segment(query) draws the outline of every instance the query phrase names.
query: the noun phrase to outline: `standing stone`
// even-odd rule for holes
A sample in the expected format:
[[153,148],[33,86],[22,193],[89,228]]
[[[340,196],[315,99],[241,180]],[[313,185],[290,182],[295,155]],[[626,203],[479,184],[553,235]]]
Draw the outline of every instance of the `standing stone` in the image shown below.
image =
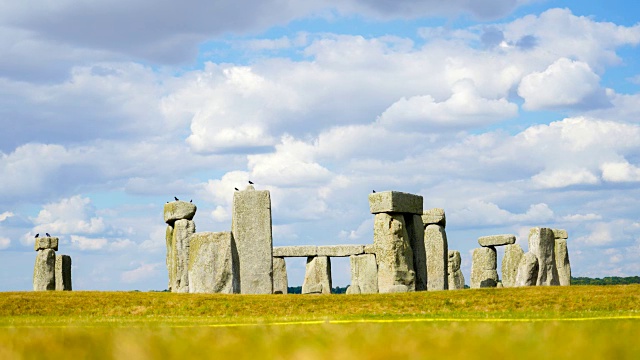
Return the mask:
[[288,280],[286,268],[286,263],[284,257],[273,257],[273,288],[274,294],[288,294]]
[[304,281],[302,287],[302,294],[331,294],[332,285],[331,272],[331,267],[330,258],[325,256],[318,256],[314,257],[308,257],[307,261]]
[[571,270],[567,246],[567,239],[555,239],[555,246],[556,266],[558,271],[559,281],[559,285],[563,286],[567,286],[571,285]]
[[425,247],[425,231],[421,216],[409,214],[404,214],[404,218],[410,242],[411,249],[413,253],[413,262],[415,274],[415,291],[422,291],[427,290],[427,282],[428,278],[427,269],[427,253]]
[[516,278],[516,286],[520,287],[525,286],[535,286],[538,278],[538,272],[539,266],[537,257],[532,252],[526,252],[522,257],[518,266]]
[[536,285],[540,286],[559,285],[558,272],[556,267],[555,250],[555,237],[552,229],[536,227],[530,230],[529,239],[529,252],[533,253],[537,257],[539,266],[538,269],[538,277]]
[[395,213],[377,213],[374,218],[374,245],[376,249],[376,260],[378,267],[378,285],[380,293],[407,291],[415,291],[415,275],[413,263],[413,254],[403,215]]
[[168,288],[169,292],[172,292],[173,285],[175,281],[173,275],[175,274],[173,256],[173,225],[167,225],[166,232],[166,263],[168,274]]
[[62,291],[72,291],[71,262],[71,257],[67,255],[56,255],[55,264],[55,290]]
[[473,249],[472,261],[471,280],[470,287],[473,288],[496,287],[498,282],[497,265],[497,254],[494,246],[490,246]]
[[460,252],[455,250],[448,250],[448,289],[451,290],[464,289],[465,282],[464,280],[464,276],[461,270],[461,259]]
[[195,223],[191,220],[181,219],[175,221],[172,239],[172,274],[171,278],[173,279],[172,292],[185,293],[189,293],[189,280],[188,276],[189,254],[189,237],[195,233]]
[[55,269],[56,255],[54,249],[44,249],[37,252],[34,269],[33,284],[33,290],[36,291],[55,290]]
[[424,234],[424,241],[427,258],[427,288],[429,291],[438,290],[448,290],[448,278],[447,274],[448,268],[448,246],[446,234],[444,227],[432,224],[425,227]]
[[231,232],[204,232],[192,234],[189,239],[188,278],[189,283],[188,288],[190,293],[216,293],[231,294],[240,292],[238,261],[238,257],[233,238]]
[[234,192],[232,223],[232,232],[238,249],[240,269],[240,285],[242,294],[273,294],[273,261],[271,204],[269,191],[257,191],[250,185],[243,191]]
[[361,255],[354,255],[350,256],[351,272],[351,284],[347,290],[347,294],[363,294],[378,293],[378,279],[375,255],[371,254],[365,254]]
[[524,254],[523,250],[519,244],[513,244],[505,246],[505,253],[502,262],[502,283],[504,287],[512,287],[516,286],[516,278],[519,264],[521,259]]

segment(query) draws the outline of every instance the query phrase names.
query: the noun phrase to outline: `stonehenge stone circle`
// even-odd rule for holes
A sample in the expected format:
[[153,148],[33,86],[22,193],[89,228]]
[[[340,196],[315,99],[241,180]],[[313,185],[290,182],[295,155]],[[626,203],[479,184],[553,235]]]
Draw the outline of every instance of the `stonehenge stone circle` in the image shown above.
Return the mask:
[[273,288],[274,294],[288,294],[288,281],[286,269],[286,263],[284,257],[273,257]]
[[232,232],[238,249],[240,270],[240,293],[245,294],[273,294],[273,259],[272,221],[270,191],[256,191],[254,187],[250,185],[245,190],[234,192],[232,216]]
[[378,285],[380,293],[384,293],[399,290],[394,286],[401,285],[408,291],[415,291],[415,273],[413,263],[413,253],[410,245],[410,241],[403,215],[396,213],[376,213],[374,219],[374,243],[376,250],[376,260],[378,267]]
[[56,255],[55,266],[55,290],[62,291],[72,291],[71,274],[71,257],[67,255]]
[[516,239],[515,235],[504,234],[502,235],[497,235],[485,236],[478,238],[478,243],[482,246],[486,247],[487,246],[497,246],[510,245],[515,243]]
[[313,257],[308,257],[306,267],[304,281],[302,287],[302,294],[331,294],[332,285],[331,274],[331,267],[330,258],[325,256],[317,256]]
[[555,237],[552,229],[536,227],[530,230],[529,239],[529,252],[533,253],[538,258],[538,277],[536,283],[537,286],[542,286],[559,285],[558,272],[556,267],[555,250]]
[[490,246],[473,249],[470,287],[473,288],[496,287],[498,282],[497,265],[497,255],[495,247]]
[[375,255],[371,254],[364,254],[360,255],[354,255],[350,256],[351,270],[351,284],[346,292],[349,294],[363,294],[378,293],[378,279]]
[[46,248],[37,252],[34,269],[33,284],[33,290],[36,291],[55,290],[56,285],[55,276],[56,255],[54,250],[50,248]]
[[238,256],[234,241],[231,232],[204,232],[191,234],[189,241],[188,275],[189,293],[219,293],[230,294],[240,292],[240,287],[238,265]]
[[424,233],[424,240],[427,259],[427,290],[448,290],[448,258],[449,260],[447,237],[444,227],[436,224],[431,224],[426,226]]
[[571,270],[567,246],[567,240],[568,236],[566,230],[560,230],[554,229],[555,243],[555,252],[556,266],[558,274],[559,285],[564,286],[569,286],[571,283]]
[[456,250],[448,250],[448,289],[453,290],[464,289],[465,283],[464,277],[462,272],[460,268],[461,266],[461,259],[460,252]]
[[523,250],[519,244],[511,244],[505,246],[505,253],[502,262],[502,283],[504,287],[516,287],[516,278],[519,264],[521,259],[524,254]]
[[536,255],[531,252],[526,252],[522,257],[518,266],[516,277],[516,286],[520,287],[525,286],[535,286],[537,282],[539,265]]
[[185,293],[189,293],[189,278],[188,274],[189,254],[189,242],[190,238],[195,232],[195,225],[194,221],[185,219],[179,219],[174,222],[174,226],[172,240],[172,275],[171,277],[173,281],[172,288],[172,292]]

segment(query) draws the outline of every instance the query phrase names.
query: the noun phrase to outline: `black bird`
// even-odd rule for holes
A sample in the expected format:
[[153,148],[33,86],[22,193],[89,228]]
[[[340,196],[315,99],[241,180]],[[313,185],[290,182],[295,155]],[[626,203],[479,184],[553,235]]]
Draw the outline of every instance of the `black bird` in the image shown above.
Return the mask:
[[35,235],[35,238],[38,238],[39,237],[39,233]]
[[174,196],[175,201],[179,201],[179,199],[178,198]]
[[235,189],[234,187],[235,191],[239,191],[239,190],[236,186]]
[[249,180],[248,183],[252,185],[255,184],[253,182]]
[[48,233],[46,233],[47,238],[48,237],[50,237],[52,236]]
[[375,189],[374,191],[373,189],[373,193],[376,193]]
[[168,204],[169,202],[170,201],[165,202]]
[[192,203],[192,199],[191,198],[190,203]]

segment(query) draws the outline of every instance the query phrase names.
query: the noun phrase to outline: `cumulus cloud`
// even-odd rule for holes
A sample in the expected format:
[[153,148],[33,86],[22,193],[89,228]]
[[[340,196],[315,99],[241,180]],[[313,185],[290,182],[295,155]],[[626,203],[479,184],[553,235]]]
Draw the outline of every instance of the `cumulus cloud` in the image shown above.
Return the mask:
[[160,263],[152,263],[148,264],[142,264],[135,268],[134,269],[122,272],[120,278],[122,282],[129,283],[133,283],[148,279],[155,275],[161,271],[164,264]]
[[602,177],[605,181],[616,182],[636,182],[640,181],[640,168],[629,163],[625,161],[626,162],[605,163],[601,165],[602,173]]
[[46,204],[33,221],[36,226],[33,231],[47,232],[55,234],[71,234],[75,233],[86,234],[94,234],[104,231],[106,227],[102,217],[93,216],[95,209],[91,204],[91,199],[77,195],[72,197],[60,200],[59,202]]
[[0,213],[0,222],[2,222],[9,218],[14,216],[14,213],[9,211],[4,211],[6,212]]
[[83,236],[75,235],[71,235],[70,238],[72,247],[81,250],[88,250],[92,251],[101,250],[108,244],[108,240],[105,238],[92,238]]
[[518,214],[502,209],[493,203],[480,200],[471,200],[465,208],[450,212],[450,217],[454,222],[468,226],[473,226],[502,225],[520,223],[543,223],[553,219],[554,213],[547,204],[542,203],[530,205],[526,212]]

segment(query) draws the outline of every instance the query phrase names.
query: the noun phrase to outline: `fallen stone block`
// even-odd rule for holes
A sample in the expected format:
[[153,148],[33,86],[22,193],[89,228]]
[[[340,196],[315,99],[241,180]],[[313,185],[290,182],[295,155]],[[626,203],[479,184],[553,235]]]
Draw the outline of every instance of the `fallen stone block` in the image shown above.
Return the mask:
[[383,192],[380,192],[369,194],[369,199],[370,211],[372,214],[385,213],[406,213],[422,215],[423,211],[423,197],[421,196],[402,192],[392,191],[387,191]]
[[413,253],[410,245],[410,241],[403,215],[395,213],[377,213],[374,219],[374,243],[376,250],[376,260],[378,267],[378,287],[380,293],[389,292],[393,286],[402,285],[409,291],[415,291],[415,273],[413,263]]
[[562,229],[552,229],[555,239],[568,239],[568,233],[566,230]]
[[558,272],[559,284],[561,286],[567,286],[571,285],[571,270],[568,252],[567,245],[567,239],[561,238],[555,238],[555,245],[556,267]]
[[308,257],[306,266],[305,275],[302,287],[302,294],[320,293],[325,294],[330,294],[332,287],[330,258],[324,256]]
[[446,218],[444,209],[440,208],[432,208],[424,211],[421,217],[424,225],[439,225],[446,228]]
[[448,289],[451,290],[464,289],[465,282],[463,274],[461,270],[461,259],[460,252],[455,250],[448,250]]
[[195,223],[191,220],[181,219],[175,221],[172,237],[172,249],[171,253],[172,257],[172,274],[171,278],[173,279],[172,292],[185,293],[189,293],[189,278],[188,274],[189,258],[189,239],[195,232]]
[[499,279],[496,268],[497,266],[497,254],[495,248],[490,246],[491,247],[483,247],[474,249],[472,256],[471,280],[470,287],[474,288],[495,287]]
[[273,284],[274,294],[288,294],[288,281],[285,258],[281,257],[273,257]]
[[273,257],[303,257],[318,256],[318,246],[312,245],[302,245],[300,246],[281,246],[273,247]]
[[539,266],[538,271],[538,278],[536,284],[538,286],[546,286],[559,285],[558,272],[556,267],[555,250],[555,237],[552,229],[536,227],[530,230],[529,239],[529,251],[537,257]]
[[36,291],[55,290],[55,269],[56,255],[54,249],[44,249],[37,252],[34,269],[33,284],[33,290]]
[[72,289],[71,264],[72,266],[71,257],[67,255],[56,255],[55,264],[55,290],[60,291],[71,291]]
[[269,191],[257,191],[250,185],[245,190],[234,192],[232,219],[232,230],[238,251],[240,262],[240,282],[242,294],[273,294],[273,248],[271,203]]
[[526,252],[522,257],[518,266],[516,278],[516,286],[520,287],[527,286],[535,286],[538,278],[538,273],[539,265],[537,257],[532,252]]
[[360,294],[378,293],[378,280],[377,267],[375,255],[371,254],[364,254],[360,255],[356,255],[350,256],[351,272],[351,285],[352,289],[347,293]]
[[425,245],[425,231],[421,216],[412,214],[403,214],[404,220],[406,225],[410,243],[413,254],[413,263],[415,274],[415,291],[423,291],[427,290],[427,282],[428,278],[427,273],[427,255]]
[[35,238],[34,250],[36,251],[48,249],[51,249],[55,251],[58,251],[58,247],[59,239],[58,237],[38,237],[40,238]]
[[171,225],[177,220],[192,220],[195,215],[197,208],[195,204],[189,202],[181,201],[175,201],[164,204],[164,217],[165,223]]
[[204,232],[192,234],[189,239],[188,275],[189,283],[189,293],[214,293],[231,294],[240,292],[238,257],[233,238],[231,232]]
[[502,262],[502,283],[504,287],[512,287],[516,286],[516,280],[518,268],[521,259],[524,254],[523,250],[519,244],[513,244],[505,246],[505,253]]
[[439,225],[432,224],[425,227],[424,234],[424,241],[427,258],[427,290],[431,291],[448,289],[448,246],[445,228]]
[[516,240],[515,235],[505,234],[501,235],[497,235],[485,236],[478,238],[478,242],[481,246],[485,247],[490,246],[499,246],[515,244]]
[[355,255],[364,254],[364,245],[328,245],[324,246],[317,246],[317,256],[341,257],[345,257]]

